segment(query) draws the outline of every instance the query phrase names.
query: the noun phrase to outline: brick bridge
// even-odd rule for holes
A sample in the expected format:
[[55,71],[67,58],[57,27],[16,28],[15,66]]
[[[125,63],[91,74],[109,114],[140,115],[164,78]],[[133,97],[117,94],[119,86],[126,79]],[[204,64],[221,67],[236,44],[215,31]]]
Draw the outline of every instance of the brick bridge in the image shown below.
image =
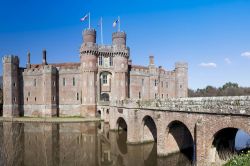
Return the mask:
[[188,98],[170,99],[163,101],[141,101],[125,100],[110,103],[110,107],[103,104],[98,106],[98,110],[103,120],[109,123],[111,130],[118,130],[122,129],[127,130],[127,144],[135,144],[153,141],[157,142],[157,152],[158,156],[166,156],[168,154],[191,149],[192,158],[196,165],[208,165],[211,163],[215,163],[222,162],[226,159],[220,151],[227,150],[233,151],[235,142],[234,141],[238,128],[250,134],[250,96],[243,96],[239,97],[218,97],[196,98]]

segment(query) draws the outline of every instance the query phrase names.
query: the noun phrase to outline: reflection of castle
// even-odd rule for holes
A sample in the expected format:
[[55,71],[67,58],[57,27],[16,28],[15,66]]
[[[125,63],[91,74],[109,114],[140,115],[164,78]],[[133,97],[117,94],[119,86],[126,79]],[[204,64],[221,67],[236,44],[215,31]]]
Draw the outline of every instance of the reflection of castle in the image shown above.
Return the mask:
[[126,34],[123,32],[115,32],[112,36],[112,45],[106,46],[96,44],[96,31],[93,29],[86,29],[83,33],[83,42],[80,49],[80,63],[72,63],[48,64],[46,60],[46,50],[43,51],[43,59],[42,64],[30,64],[30,53],[28,55],[26,68],[19,67],[19,58],[16,56],[5,56],[3,59],[3,75],[4,103],[3,112],[4,116],[16,116],[20,115],[31,116],[52,116],[57,115],[66,116],[70,115],[91,116],[95,115],[97,105],[102,101],[117,100],[128,98],[148,100],[149,99],[163,99],[173,97],[187,97],[188,80],[187,73],[188,68],[186,63],[176,63],[174,71],[167,71],[160,67],[156,67],[154,63],[154,57],[150,55],[150,61],[148,66],[141,66],[133,65],[131,59],[129,61],[130,51],[126,44]]

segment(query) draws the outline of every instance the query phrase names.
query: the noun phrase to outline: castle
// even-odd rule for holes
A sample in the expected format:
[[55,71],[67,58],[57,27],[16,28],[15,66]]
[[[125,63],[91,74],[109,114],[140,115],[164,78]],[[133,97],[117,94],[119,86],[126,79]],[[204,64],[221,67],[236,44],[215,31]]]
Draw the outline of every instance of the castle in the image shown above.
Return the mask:
[[143,66],[133,65],[130,59],[130,49],[126,45],[126,33],[122,32],[114,32],[112,35],[112,45],[106,46],[96,44],[96,31],[93,29],[87,29],[83,31],[83,42],[80,49],[80,63],[65,63],[51,64],[46,61],[46,50],[43,50],[43,58],[41,64],[31,64],[30,59],[30,53],[28,53],[26,67],[19,67],[19,58],[16,56],[4,56],[2,60],[3,64],[3,117],[28,116],[87,116],[96,116],[97,112],[97,106],[103,103],[107,104],[111,101],[131,98],[141,100],[161,99],[187,97],[188,85],[188,67],[187,63],[176,63],[173,71],[164,70],[161,66],[157,68],[154,63],[154,56],[149,56],[149,66]]

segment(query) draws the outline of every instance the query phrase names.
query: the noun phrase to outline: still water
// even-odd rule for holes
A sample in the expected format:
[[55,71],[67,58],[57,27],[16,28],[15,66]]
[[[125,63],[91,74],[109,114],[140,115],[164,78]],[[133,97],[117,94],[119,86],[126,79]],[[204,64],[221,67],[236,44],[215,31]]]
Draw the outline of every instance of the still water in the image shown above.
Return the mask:
[[126,145],[127,133],[124,131],[117,132],[109,131],[109,126],[106,124],[98,122],[80,123],[15,123],[5,122],[0,124],[0,149],[1,153],[0,158],[0,165],[11,165],[16,166],[20,165],[31,166],[60,166],[64,165],[99,166],[175,166],[191,166],[190,161],[187,156],[181,153],[177,153],[163,158],[157,158],[156,149],[156,143],[151,143],[140,145]]

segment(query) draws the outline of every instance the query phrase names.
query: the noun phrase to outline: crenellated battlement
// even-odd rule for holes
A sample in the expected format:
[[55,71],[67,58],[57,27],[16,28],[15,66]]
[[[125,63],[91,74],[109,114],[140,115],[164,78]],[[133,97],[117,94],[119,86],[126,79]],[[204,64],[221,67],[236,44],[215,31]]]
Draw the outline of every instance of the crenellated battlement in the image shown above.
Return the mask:
[[187,69],[188,67],[188,63],[184,62],[176,62],[175,65],[176,70],[178,68],[183,68]]
[[3,63],[12,63],[16,65],[19,65],[19,57],[14,55],[7,55],[3,57],[2,60]]
[[46,74],[56,74],[57,72],[57,68],[51,65],[47,65],[43,66],[43,73]]

